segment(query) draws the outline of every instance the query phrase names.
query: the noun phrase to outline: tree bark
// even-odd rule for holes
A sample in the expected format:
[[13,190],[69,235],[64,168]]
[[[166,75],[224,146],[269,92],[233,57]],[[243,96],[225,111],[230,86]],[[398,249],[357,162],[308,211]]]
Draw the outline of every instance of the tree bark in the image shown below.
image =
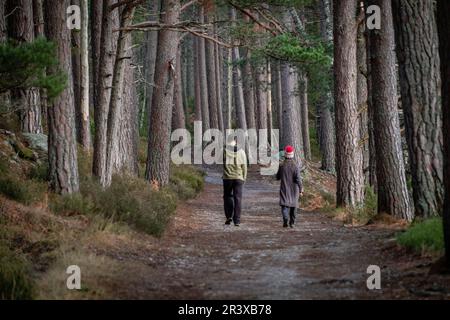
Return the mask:
[[[150,117],[152,106],[152,100],[154,88],[154,78],[156,62],[156,52],[158,40],[158,31],[146,31],[145,36],[145,55],[144,66],[145,90],[145,106],[141,113],[141,118],[140,125],[141,129],[145,127],[148,131],[149,130],[148,126],[150,121]],[[159,20],[160,0],[149,0],[147,5],[149,9],[150,15],[148,20],[156,22]]]
[[230,129],[232,125],[232,113],[233,91],[233,78],[232,55],[232,49],[226,49],[224,59],[228,62],[223,66],[227,69],[224,70],[223,88],[225,89],[224,100],[223,116],[224,120],[224,129]]
[[320,121],[320,138],[322,151],[322,155],[321,170],[327,171],[331,173],[335,173],[335,131],[334,122],[331,110],[332,106],[331,104],[332,102],[331,91],[325,97],[323,102],[320,103],[321,116]]
[[[137,176],[139,172],[138,160],[139,128],[137,92],[135,82],[135,74],[133,66],[134,61],[133,60],[134,56],[133,51],[129,49],[127,55],[132,58],[126,60],[124,75],[122,106],[123,111],[120,116],[118,140],[118,151],[115,159],[114,168],[115,172],[124,172],[130,175]],[[131,36],[127,41],[127,48],[131,47]]]
[[242,76],[243,74],[243,88],[244,102],[246,114],[247,126],[248,129],[255,129],[256,127],[255,107],[254,94],[254,85],[252,68],[251,61],[251,53],[248,49],[246,50],[245,63],[244,61]]
[[[72,29],[71,31],[72,51],[72,72],[73,86],[75,106],[75,116],[76,132],[77,142],[80,143],[80,129],[82,116],[81,115],[81,41],[80,30]],[[71,0],[69,4],[80,7],[80,0]]]
[[[149,138],[146,174],[147,179],[155,186],[160,187],[167,185],[169,182],[170,158],[170,141],[171,121],[173,101],[173,90],[175,78],[176,58],[179,38],[177,32],[171,30],[163,29],[158,32],[157,62],[155,70],[155,87],[153,96]],[[168,25],[177,23],[179,21],[180,7],[180,0],[162,0],[162,9],[161,22]]]
[[79,110],[78,129],[77,133],[78,141],[85,151],[89,151],[91,147],[89,104],[90,100],[89,73],[89,55],[88,44],[89,46],[88,23],[89,16],[88,13],[88,0],[80,0],[81,10],[81,30],[80,35],[81,39],[80,48],[80,53],[81,57],[80,62],[80,101]]
[[280,73],[279,62],[274,60],[271,64],[271,89],[272,109],[272,113],[273,129],[280,129],[280,125],[281,103],[281,94]]
[[[358,65],[357,82],[357,91],[358,109],[360,113],[360,124],[361,138],[360,144],[363,151],[363,164],[365,180],[365,185],[370,185],[370,170],[369,131],[368,100],[368,87],[367,89],[368,82],[367,78],[368,74],[367,69],[367,50],[365,34],[365,23],[360,23],[358,27],[357,36],[357,61]],[[358,9],[364,13],[364,6],[362,6]]]
[[[114,64],[112,87],[107,124],[107,137],[106,160],[105,174],[101,178],[101,182],[103,186],[109,186],[114,172],[114,159],[118,153],[118,142],[121,132],[119,131],[121,119],[121,115],[123,111],[123,102],[124,84],[126,65],[126,60],[130,59],[130,53],[127,49],[131,43],[131,33],[124,31],[120,31],[117,44],[116,53],[115,66]],[[126,5],[120,14],[120,27],[125,28],[130,25],[133,19],[135,8],[133,5]]]
[[255,82],[256,97],[257,105],[256,109],[257,129],[267,129],[267,111],[268,113],[267,106],[267,68],[266,63],[264,60],[260,65],[255,68],[256,81]]
[[0,0],[0,43],[4,42],[7,38],[7,28],[5,16],[6,10],[6,0]]
[[94,106],[98,106],[97,102],[99,82],[99,71],[100,61],[101,41],[102,25],[103,15],[103,0],[98,0],[94,1],[91,1],[91,16],[90,20],[91,30],[91,46],[92,68],[92,101]]
[[[319,99],[320,129],[319,137],[322,157],[321,169],[335,174],[335,129],[332,110],[334,101],[333,100],[332,88],[329,85],[328,92]],[[330,0],[322,0],[319,2],[320,10],[320,26],[321,38],[327,43],[331,44],[333,40],[333,29],[331,9],[331,5]],[[331,76],[331,69],[330,74]]]
[[194,50],[194,85],[195,90],[194,103],[194,120],[197,121],[202,121],[202,103],[201,96],[200,69],[200,64],[198,56],[199,56],[199,39],[196,37],[193,42]]
[[[367,70],[366,69],[367,91],[368,92],[367,99],[367,116],[368,120],[367,125],[369,150],[368,177],[368,183],[373,189],[375,193],[378,191],[377,184],[376,159],[377,155],[375,144],[374,116],[374,107],[372,99],[372,79],[371,75],[372,73],[370,61],[371,61],[370,38],[370,30],[366,29],[365,32],[366,59],[369,63],[366,64]],[[369,3],[367,0],[364,3],[365,7],[368,7]]]
[[115,0],[103,0],[101,43],[99,62],[99,73],[96,103],[94,110],[95,131],[93,161],[93,175],[100,179],[104,184],[107,154],[107,138],[108,116],[111,94],[113,69],[114,69],[117,40],[118,34],[111,31],[118,28],[119,22],[118,10],[110,11],[109,7],[117,1]]
[[301,88],[300,97],[301,104],[300,105],[301,121],[301,125],[303,144],[303,148],[304,156],[306,160],[311,160],[311,147],[309,129],[309,117],[308,94],[308,78],[306,74],[303,74],[302,78],[300,79],[301,83],[300,88]]
[[356,33],[357,29],[355,17],[356,7],[356,3],[352,1],[345,1],[333,0],[334,16],[334,71],[335,91],[336,133],[336,159],[337,181],[337,206],[343,206],[356,207],[364,201],[364,186],[363,163],[362,151],[359,145],[360,136],[359,131],[359,115],[357,105],[357,80],[356,45]]
[[[240,59],[239,47],[233,47],[232,49],[233,76],[232,74],[233,82],[233,90],[234,100],[236,115],[236,124],[238,128],[246,130],[247,128],[247,121],[245,113],[245,108],[242,81],[241,71],[237,63]],[[236,19],[236,11],[234,8],[230,8],[230,18],[234,26]]]
[[417,1],[393,0],[396,35],[402,105],[405,119],[406,133],[412,177],[413,194],[416,217],[428,217],[437,215],[442,211],[443,195],[443,177],[442,172],[443,162],[442,111],[440,103],[440,84],[438,43],[434,4],[432,0]]
[[181,48],[179,48],[177,54],[176,68],[174,88],[174,102],[173,106],[172,125],[172,131],[178,129],[185,128],[185,114],[183,104],[182,92],[181,69],[182,68],[181,61]]
[[287,62],[281,62],[281,76],[282,98],[282,110],[283,134],[281,138],[281,146],[283,149],[288,145],[294,146],[295,152],[295,160],[299,165],[301,162],[301,139],[299,135],[301,131],[298,127],[298,113],[296,109],[295,94],[296,81],[295,70]]
[[[214,43],[211,41],[205,41],[205,56],[206,68],[207,90],[207,94],[209,111],[210,121],[210,128],[219,129],[219,121],[217,103],[216,78],[216,70],[214,60],[215,60],[214,47]],[[206,14],[205,16],[204,23],[208,23],[209,20]],[[208,35],[213,36],[211,30]]]
[[221,53],[220,52],[221,49],[218,44],[215,44],[214,49],[215,47],[215,56],[214,60],[216,72],[216,78],[215,85],[216,83],[217,100],[216,100],[219,125],[219,129],[223,132],[224,128],[223,111],[222,96],[223,95],[221,82],[222,76],[222,65],[220,62]]
[[437,22],[440,47],[439,47],[441,66],[442,92],[442,105],[444,124],[444,150],[445,154],[444,159],[444,170],[445,196],[443,214],[444,237],[445,247],[447,266],[450,267],[450,2],[446,0],[437,0]]
[[378,213],[386,213],[395,217],[411,221],[413,217],[407,186],[401,142],[400,127],[398,115],[397,82],[395,70],[394,33],[392,13],[390,0],[373,0],[371,4],[378,5],[381,9],[381,18],[383,22],[380,30],[370,30],[371,59],[372,95],[374,110],[374,122],[375,144],[377,155],[378,208]]
[[[48,110],[48,124],[49,128],[48,141],[49,175],[51,188],[57,193],[64,194],[78,192],[79,188],[79,182],[77,162],[77,154],[75,130],[74,103],[74,96],[72,82],[72,78],[68,76],[67,86],[60,95],[52,101],[52,105]],[[50,74],[58,72],[60,68],[70,75],[72,66],[71,63],[71,50],[70,31],[66,25],[66,9],[69,4],[69,0],[46,0],[44,3],[46,18],[46,30],[47,38],[57,44],[57,56],[59,63],[59,67],[53,67],[48,70]]]
[[[207,66],[205,52],[206,52],[205,39],[201,37],[198,38],[199,44],[198,57],[199,69],[200,91],[200,98],[202,109],[202,126],[203,132],[207,131],[210,127],[210,111],[208,101],[208,85],[207,72],[206,68]],[[204,23],[204,9],[202,5],[199,11],[199,23],[202,24]]]
[[[9,36],[17,42],[33,42],[35,38],[34,33],[33,8],[32,1],[28,0],[8,0],[6,5],[8,17],[7,19]],[[41,115],[40,96],[39,89],[35,88],[30,88],[28,89],[23,89],[13,90],[11,94],[12,99],[19,101],[20,108],[18,113],[20,119],[21,131],[29,133],[43,133]]]

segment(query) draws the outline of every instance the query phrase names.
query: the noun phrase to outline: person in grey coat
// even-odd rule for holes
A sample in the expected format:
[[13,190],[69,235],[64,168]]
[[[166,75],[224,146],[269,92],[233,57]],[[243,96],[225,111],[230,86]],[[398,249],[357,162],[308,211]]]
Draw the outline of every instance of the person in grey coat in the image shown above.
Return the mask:
[[296,211],[299,205],[299,198],[303,193],[303,187],[300,172],[300,168],[293,159],[295,150],[292,146],[286,146],[284,154],[285,156],[285,160],[279,168],[277,175],[277,180],[281,180],[280,187],[280,203],[283,219],[283,227],[287,228],[289,220],[289,225],[292,229],[295,223]]

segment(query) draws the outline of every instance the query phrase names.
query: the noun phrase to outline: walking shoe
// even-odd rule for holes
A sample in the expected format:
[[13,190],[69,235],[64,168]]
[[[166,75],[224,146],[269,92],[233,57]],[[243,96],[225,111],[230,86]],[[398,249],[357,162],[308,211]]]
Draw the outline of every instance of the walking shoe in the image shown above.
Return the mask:
[[240,223],[235,223],[234,225],[237,227],[241,226],[240,225]]
[[294,228],[294,223],[291,223],[289,224],[290,228]]
[[230,225],[232,221],[232,219],[227,219],[225,223],[225,225]]
[[283,227],[286,228],[288,227],[288,222],[286,221],[283,222]]

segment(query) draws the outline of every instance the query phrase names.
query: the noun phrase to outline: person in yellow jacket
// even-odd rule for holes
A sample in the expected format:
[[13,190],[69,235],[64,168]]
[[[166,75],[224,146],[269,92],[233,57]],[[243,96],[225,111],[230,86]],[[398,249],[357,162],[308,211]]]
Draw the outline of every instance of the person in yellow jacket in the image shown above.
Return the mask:
[[223,179],[224,195],[224,205],[226,220],[225,224],[230,225],[233,221],[235,226],[239,226],[240,224],[242,200],[242,196],[243,186],[247,178],[247,159],[245,151],[237,146],[236,139],[231,139],[224,149]]

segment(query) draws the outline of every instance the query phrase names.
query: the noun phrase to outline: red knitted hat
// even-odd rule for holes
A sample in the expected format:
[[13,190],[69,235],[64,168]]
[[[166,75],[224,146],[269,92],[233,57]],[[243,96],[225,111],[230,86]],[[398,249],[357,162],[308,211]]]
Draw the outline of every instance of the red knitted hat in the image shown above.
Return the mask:
[[293,147],[289,145],[285,147],[285,157],[288,158],[292,158],[294,155],[294,151],[295,151]]

